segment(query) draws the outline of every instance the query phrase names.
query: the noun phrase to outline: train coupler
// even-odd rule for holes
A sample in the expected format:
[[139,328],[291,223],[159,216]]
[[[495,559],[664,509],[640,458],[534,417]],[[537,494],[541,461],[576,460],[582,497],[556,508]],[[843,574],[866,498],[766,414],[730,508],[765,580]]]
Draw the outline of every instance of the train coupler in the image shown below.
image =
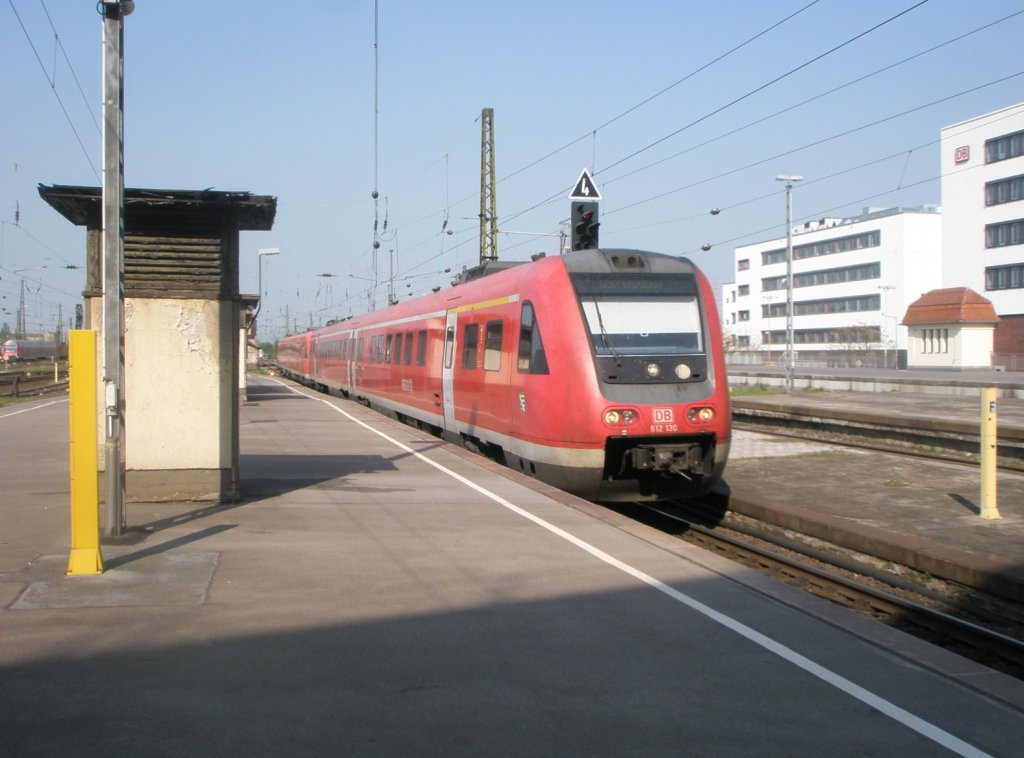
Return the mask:
[[687,477],[691,475],[705,473],[705,463],[703,451],[700,445],[695,444],[682,447],[675,445],[643,445],[632,448],[628,453],[633,468],[639,471],[668,473]]

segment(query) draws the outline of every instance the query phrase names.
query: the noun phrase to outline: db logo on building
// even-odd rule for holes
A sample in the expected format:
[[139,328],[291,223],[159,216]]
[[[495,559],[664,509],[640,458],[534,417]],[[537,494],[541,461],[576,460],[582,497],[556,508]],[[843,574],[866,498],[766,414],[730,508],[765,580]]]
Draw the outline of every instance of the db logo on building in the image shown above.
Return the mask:
[[956,164],[967,162],[970,158],[970,146],[961,146],[955,148],[954,155],[954,160]]

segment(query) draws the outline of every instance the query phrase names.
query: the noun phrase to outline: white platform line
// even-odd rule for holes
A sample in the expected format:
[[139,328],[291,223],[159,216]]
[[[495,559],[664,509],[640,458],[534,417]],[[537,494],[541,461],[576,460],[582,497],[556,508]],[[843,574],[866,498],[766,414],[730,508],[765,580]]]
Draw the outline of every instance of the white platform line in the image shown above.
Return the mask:
[[66,398],[60,400],[56,400],[26,408],[8,413],[0,414],[0,420],[17,415],[48,407],[55,404],[63,402],[68,402]]

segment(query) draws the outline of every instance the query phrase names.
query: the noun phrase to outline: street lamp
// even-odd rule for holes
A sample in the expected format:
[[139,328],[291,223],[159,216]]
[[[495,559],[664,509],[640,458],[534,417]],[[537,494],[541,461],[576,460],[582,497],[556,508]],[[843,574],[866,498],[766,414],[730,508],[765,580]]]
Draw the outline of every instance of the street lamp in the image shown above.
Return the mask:
[[785,182],[786,198],[786,325],[787,336],[786,357],[785,394],[791,394],[794,390],[794,364],[793,299],[792,264],[793,255],[792,242],[792,192],[793,184],[803,180],[803,176],[787,175],[778,175],[775,180]]
[[[887,308],[888,292],[897,288],[893,285],[880,285],[878,288],[882,293],[880,338],[883,346],[883,367],[888,369],[888,352],[887,329]],[[896,348],[894,333],[894,351]]]
[[254,320],[261,309],[263,293],[262,288],[262,261],[264,256],[277,255],[281,252],[278,248],[267,248],[258,250],[258,299],[255,313],[253,315]]

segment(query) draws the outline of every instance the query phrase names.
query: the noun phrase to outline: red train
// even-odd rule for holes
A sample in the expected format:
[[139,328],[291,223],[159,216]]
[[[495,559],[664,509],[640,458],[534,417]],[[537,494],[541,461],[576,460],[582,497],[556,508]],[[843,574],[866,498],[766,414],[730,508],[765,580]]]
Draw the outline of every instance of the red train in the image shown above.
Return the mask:
[[454,287],[279,341],[276,363],[286,375],[319,389],[354,398],[398,418],[490,454],[513,468],[588,499],[611,501],[679,497],[707,492],[721,477],[729,453],[731,414],[719,321],[713,293],[704,275],[688,259],[641,251],[591,249],[519,264],[488,264],[466,273]]
[[16,360],[29,360],[46,359],[50,360],[67,358],[67,343],[56,344],[54,340],[39,340],[9,339],[4,341],[0,350],[0,358],[11,361]]

